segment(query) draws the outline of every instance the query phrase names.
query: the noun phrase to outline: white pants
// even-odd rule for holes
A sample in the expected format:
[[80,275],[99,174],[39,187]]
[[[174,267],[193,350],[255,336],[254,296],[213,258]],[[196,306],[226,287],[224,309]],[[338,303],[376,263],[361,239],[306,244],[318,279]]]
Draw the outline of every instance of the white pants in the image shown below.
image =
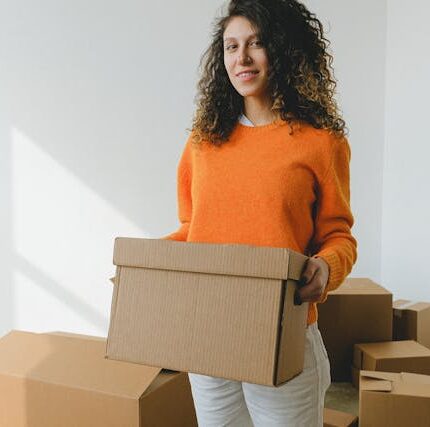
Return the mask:
[[278,387],[274,387],[229,380],[197,374],[188,373],[199,427],[323,427],[323,411],[325,394],[331,382],[329,359],[317,323],[313,323],[306,330],[304,369],[298,376]]

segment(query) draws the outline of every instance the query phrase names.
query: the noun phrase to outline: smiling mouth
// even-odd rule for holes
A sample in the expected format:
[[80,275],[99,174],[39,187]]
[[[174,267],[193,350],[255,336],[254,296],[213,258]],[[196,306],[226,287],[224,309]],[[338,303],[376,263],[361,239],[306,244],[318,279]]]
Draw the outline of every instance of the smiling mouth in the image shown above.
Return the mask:
[[240,78],[243,77],[247,77],[251,75],[255,75],[258,74],[258,71],[252,71],[250,72],[243,72],[236,75],[236,76]]
[[236,76],[239,80],[244,81],[249,81],[253,79],[257,76],[258,72],[248,72],[246,73],[241,73]]

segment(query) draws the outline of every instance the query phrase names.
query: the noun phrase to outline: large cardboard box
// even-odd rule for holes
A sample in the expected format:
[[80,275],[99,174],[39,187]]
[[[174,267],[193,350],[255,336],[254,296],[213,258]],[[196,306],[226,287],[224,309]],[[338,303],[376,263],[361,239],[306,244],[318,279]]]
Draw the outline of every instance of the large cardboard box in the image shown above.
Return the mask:
[[392,294],[387,290],[371,280],[364,278],[348,278],[335,290],[328,293],[327,301],[318,305],[318,324],[330,359],[332,381],[337,382],[351,381],[351,369],[354,343],[358,343],[388,341],[392,339]]
[[[421,374],[430,375],[430,350],[415,341],[408,340],[402,341],[392,341],[376,343],[371,343],[355,344],[354,349],[353,363],[355,368],[359,370],[391,372],[407,372]],[[354,385],[358,387],[354,380]]]
[[406,300],[396,300],[393,304],[393,340],[414,340],[430,349],[430,303],[426,302],[417,302]]
[[305,333],[309,304],[294,305],[294,293],[307,257],[287,249],[236,244],[218,244],[174,241],[158,239],[116,238],[114,252],[114,262],[117,266],[107,346],[107,357],[183,371],[266,385],[280,385],[303,371]]
[[323,427],[358,427],[358,417],[355,415],[332,409],[324,408],[324,412],[323,416],[324,422]]
[[378,427],[382,426],[397,427],[405,427],[409,426],[418,427],[429,427],[430,423],[430,376],[408,373],[395,373],[368,371],[361,371],[360,376],[360,388],[359,413],[360,427]]
[[19,331],[12,331],[0,339],[0,426],[5,427],[142,427],[180,427],[197,426],[192,396],[187,374],[162,370],[157,368],[105,359],[106,340],[96,338],[66,334],[41,334]]

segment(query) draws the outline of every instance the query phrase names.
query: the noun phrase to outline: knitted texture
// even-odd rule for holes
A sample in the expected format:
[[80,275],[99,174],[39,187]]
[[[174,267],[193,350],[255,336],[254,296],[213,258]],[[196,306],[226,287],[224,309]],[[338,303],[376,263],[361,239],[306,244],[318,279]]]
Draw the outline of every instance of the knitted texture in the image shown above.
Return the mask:
[[[336,289],[350,272],[357,258],[357,242],[350,232],[354,222],[350,207],[349,168],[351,153],[347,139],[337,137],[323,129],[316,129],[303,123],[290,135],[290,128],[285,121],[279,119],[269,124],[252,127],[238,123],[227,142],[219,147],[204,141],[199,147],[191,141],[192,133],[186,142],[177,169],[178,216],[181,224],[178,230],[161,238],[189,242],[228,243],[288,248],[306,255],[322,257],[329,266],[329,279],[319,303],[326,301],[328,291]],[[307,323],[312,324],[318,320],[317,303],[310,303]]]

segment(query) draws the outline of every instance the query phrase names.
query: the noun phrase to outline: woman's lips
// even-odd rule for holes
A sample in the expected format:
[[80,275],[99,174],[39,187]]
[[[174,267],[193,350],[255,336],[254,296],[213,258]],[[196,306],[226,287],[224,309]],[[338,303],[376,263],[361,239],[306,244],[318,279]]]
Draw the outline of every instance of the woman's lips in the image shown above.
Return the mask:
[[241,81],[247,81],[251,80],[257,76],[258,72],[256,73],[244,73],[237,76]]

